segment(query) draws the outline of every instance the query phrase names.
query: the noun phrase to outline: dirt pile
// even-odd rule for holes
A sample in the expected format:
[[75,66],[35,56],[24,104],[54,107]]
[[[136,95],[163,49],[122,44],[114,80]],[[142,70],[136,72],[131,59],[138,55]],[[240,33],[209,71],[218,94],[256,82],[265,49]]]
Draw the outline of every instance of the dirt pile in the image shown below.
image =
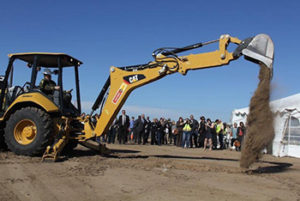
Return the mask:
[[249,114],[247,118],[247,132],[244,141],[240,163],[240,167],[247,168],[258,159],[262,150],[271,142],[274,137],[273,119],[273,115],[270,109],[269,103],[270,97],[270,92],[271,70],[261,63],[260,68],[259,79],[260,81],[254,95],[251,99],[250,103]]

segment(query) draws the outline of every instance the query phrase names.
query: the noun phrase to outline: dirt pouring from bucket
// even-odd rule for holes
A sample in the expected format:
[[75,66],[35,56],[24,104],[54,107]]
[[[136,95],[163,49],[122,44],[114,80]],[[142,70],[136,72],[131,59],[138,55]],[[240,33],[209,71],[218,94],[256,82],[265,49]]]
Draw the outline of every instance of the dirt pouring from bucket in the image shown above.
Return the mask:
[[269,68],[262,64],[260,64],[259,80],[260,81],[256,90],[250,102],[249,114],[247,118],[247,130],[243,145],[242,146],[242,150],[240,162],[240,168],[248,168],[261,156],[261,151],[265,148],[270,144],[274,137],[273,118],[273,114],[270,108],[269,102],[270,100],[270,93],[271,71]]

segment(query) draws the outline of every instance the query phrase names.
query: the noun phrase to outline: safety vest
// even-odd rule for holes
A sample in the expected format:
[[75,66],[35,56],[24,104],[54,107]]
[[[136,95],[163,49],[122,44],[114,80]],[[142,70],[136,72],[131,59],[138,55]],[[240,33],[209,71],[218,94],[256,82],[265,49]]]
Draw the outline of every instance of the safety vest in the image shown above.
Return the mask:
[[183,127],[183,131],[191,131],[192,130],[190,125],[189,124],[185,124],[184,129]]
[[221,130],[221,124],[217,124],[216,128],[216,132],[218,135]]

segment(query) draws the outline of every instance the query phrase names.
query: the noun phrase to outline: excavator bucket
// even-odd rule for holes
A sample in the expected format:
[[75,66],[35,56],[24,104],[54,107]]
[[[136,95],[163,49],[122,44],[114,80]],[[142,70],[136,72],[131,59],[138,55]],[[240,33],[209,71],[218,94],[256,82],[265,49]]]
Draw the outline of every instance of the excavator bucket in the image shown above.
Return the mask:
[[236,50],[234,54],[237,56],[244,55],[246,59],[253,61],[257,63],[261,63],[265,64],[270,69],[272,73],[273,69],[274,51],[274,46],[273,42],[269,36],[265,34],[260,34],[254,37],[245,39]]

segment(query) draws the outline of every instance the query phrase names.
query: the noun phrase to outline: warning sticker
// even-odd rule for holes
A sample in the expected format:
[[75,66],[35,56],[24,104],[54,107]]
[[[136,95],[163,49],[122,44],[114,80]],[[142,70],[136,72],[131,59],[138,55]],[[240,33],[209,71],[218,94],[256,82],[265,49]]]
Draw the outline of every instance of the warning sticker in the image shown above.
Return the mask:
[[122,83],[116,94],[113,99],[112,102],[115,104],[118,102],[121,96],[126,89],[127,88],[127,84],[123,83]]

